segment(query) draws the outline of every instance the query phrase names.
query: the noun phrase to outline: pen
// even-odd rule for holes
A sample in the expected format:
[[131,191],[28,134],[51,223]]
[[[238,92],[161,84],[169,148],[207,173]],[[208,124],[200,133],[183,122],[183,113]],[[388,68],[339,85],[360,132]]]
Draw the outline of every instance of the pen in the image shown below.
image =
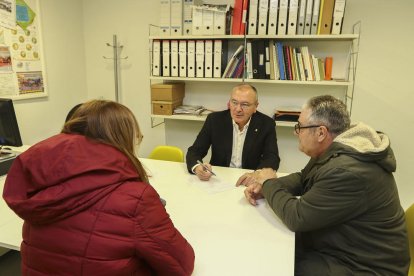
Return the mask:
[[201,162],[202,161],[197,160],[197,163],[202,166],[205,170],[209,172],[213,175],[216,176],[216,174],[205,165]]

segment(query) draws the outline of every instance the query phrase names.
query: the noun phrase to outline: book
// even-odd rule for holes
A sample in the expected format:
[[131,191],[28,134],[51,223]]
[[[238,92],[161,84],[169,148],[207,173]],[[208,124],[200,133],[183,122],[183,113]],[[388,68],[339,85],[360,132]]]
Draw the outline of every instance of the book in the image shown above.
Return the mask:
[[331,80],[332,78],[332,72],[333,58],[331,57],[326,57],[325,60],[325,78],[323,79],[327,80]]

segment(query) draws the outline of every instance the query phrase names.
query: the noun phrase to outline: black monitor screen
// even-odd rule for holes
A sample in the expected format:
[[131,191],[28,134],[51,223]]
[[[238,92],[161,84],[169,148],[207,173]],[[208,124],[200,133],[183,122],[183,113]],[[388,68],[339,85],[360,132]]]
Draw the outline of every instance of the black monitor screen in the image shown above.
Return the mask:
[[0,99],[0,145],[4,145],[17,147],[22,146],[22,142],[17,121],[14,109],[12,99]]

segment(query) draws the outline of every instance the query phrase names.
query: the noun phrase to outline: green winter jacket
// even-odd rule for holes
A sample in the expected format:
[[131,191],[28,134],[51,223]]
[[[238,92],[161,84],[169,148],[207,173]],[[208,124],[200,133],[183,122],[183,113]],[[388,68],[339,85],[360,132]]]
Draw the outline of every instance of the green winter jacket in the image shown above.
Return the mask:
[[263,186],[263,193],[268,203],[288,228],[296,233],[296,252],[295,275],[407,275],[409,263],[409,254],[404,212],[400,204],[396,183],[392,174],[396,168],[396,161],[387,136],[377,132],[360,122],[338,136],[324,154],[317,158],[312,158],[302,171],[283,177],[266,181]]

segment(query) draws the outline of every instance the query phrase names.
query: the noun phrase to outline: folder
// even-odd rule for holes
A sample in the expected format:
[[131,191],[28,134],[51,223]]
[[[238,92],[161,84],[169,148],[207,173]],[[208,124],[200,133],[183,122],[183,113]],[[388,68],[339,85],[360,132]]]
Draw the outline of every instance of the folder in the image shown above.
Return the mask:
[[259,78],[260,79],[266,79],[266,54],[265,41],[263,40],[257,40],[256,48],[258,63],[257,62],[257,67]]
[[161,0],[160,3],[160,19],[159,23],[160,29],[160,36],[170,36],[170,9],[171,1],[169,0]]
[[299,3],[298,14],[297,29],[296,33],[299,35],[303,35],[304,33],[305,19],[306,9],[306,5],[307,1],[305,0],[300,0]]
[[280,80],[286,80],[285,68],[284,59],[283,47],[282,43],[278,42],[276,44],[277,51],[278,61],[279,66]]
[[267,34],[272,35],[276,35],[277,31],[277,24],[278,6],[278,0],[269,0],[269,14],[268,19]]
[[253,63],[252,46],[252,42],[248,41],[246,45],[246,78],[249,79],[253,79]]
[[202,3],[202,1],[200,0],[184,0],[183,5],[183,34],[186,35],[192,35],[193,17],[193,10],[192,10],[194,5],[198,5]]
[[193,17],[192,24],[193,22],[192,30],[192,34],[193,36],[202,35],[203,31],[203,10],[202,6],[193,6],[193,10],[192,8],[193,13]]
[[196,52],[195,50],[195,58],[196,64],[195,77],[199,78],[203,78],[204,76],[204,54],[205,56],[204,49],[204,40],[196,40],[195,45]]
[[225,39],[224,41],[220,40],[214,40],[213,64],[213,77],[216,78],[221,78],[222,74],[227,62],[227,42]]
[[312,15],[311,30],[310,34],[314,34],[313,35],[318,33],[319,16],[320,10],[320,0],[314,0],[314,3]]
[[155,40],[153,41],[152,54],[152,76],[160,76],[161,68],[161,44],[160,40]]
[[213,35],[214,33],[214,10],[206,6],[204,6],[202,10],[203,15],[202,34],[203,35]]
[[264,44],[265,48],[265,79],[270,79],[271,72],[270,59],[270,51],[269,44],[268,42]]
[[230,59],[227,64],[222,76],[222,78],[227,78],[231,77],[239,61],[242,57],[243,55],[244,45],[239,45],[236,51],[235,51]]
[[257,24],[258,6],[258,0],[250,0],[249,7],[248,27],[248,34],[252,35],[256,35],[257,33]]
[[259,0],[258,15],[258,35],[266,35],[267,33],[267,20],[268,10],[269,0]]
[[277,34],[280,35],[285,35],[287,30],[288,13],[288,0],[280,0],[279,9],[279,16]]
[[162,72],[162,76],[169,77],[170,75],[170,41],[168,40],[162,40],[162,61],[163,67]]
[[305,17],[304,30],[303,34],[305,35],[309,35],[311,32],[312,17],[313,11],[313,1],[315,0],[307,0],[306,5]]
[[205,46],[204,44],[205,49],[204,64],[204,77],[207,78],[212,78],[213,76],[213,40],[205,40]]
[[249,6],[249,0],[245,0],[243,1],[242,12],[242,16],[240,28],[240,34],[243,35],[245,34],[246,30],[247,18],[247,14]]
[[243,8],[243,0],[235,0],[234,5],[233,15],[232,30],[232,35],[238,35],[242,34],[241,31],[241,27]]
[[179,43],[178,55],[179,57],[179,76],[182,77],[186,77],[187,75],[187,41],[185,40],[180,40]]
[[195,76],[195,40],[188,40],[187,43],[187,77],[192,78],[196,77]]
[[327,80],[331,80],[332,78],[332,74],[333,58],[331,57],[326,57],[325,60],[325,75],[324,79]]
[[287,32],[288,35],[294,35],[296,34],[296,30],[297,24],[296,26],[298,14],[298,0],[290,0],[289,3],[288,21]]
[[171,0],[170,17],[170,25],[171,29],[170,31],[172,36],[180,36],[182,35],[183,23],[183,0]]
[[[277,50],[275,42],[272,39],[269,43],[270,52],[271,72],[273,66],[273,79],[278,80],[280,79],[280,74],[279,70],[278,61]],[[272,80],[272,75],[271,78]]]
[[170,64],[171,72],[171,76],[173,77],[177,77],[179,76],[179,72],[178,53],[178,40],[172,40],[170,41],[171,55],[171,66]]
[[334,8],[333,16],[332,29],[331,34],[341,34],[342,25],[344,16],[346,1],[347,0],[336,0]]
[[227,5],[224,7],[218,7],[214,12],[214,19],[213,34],[216,35],[225,35],[226,33],[226,15],[231,6]]
[[320,13],[320,19],[318,27],[318,34],[329,34],[331,33],[332,23],[333,12],[335,0],[324,0],[320,2],[324,4],[321,6]]

